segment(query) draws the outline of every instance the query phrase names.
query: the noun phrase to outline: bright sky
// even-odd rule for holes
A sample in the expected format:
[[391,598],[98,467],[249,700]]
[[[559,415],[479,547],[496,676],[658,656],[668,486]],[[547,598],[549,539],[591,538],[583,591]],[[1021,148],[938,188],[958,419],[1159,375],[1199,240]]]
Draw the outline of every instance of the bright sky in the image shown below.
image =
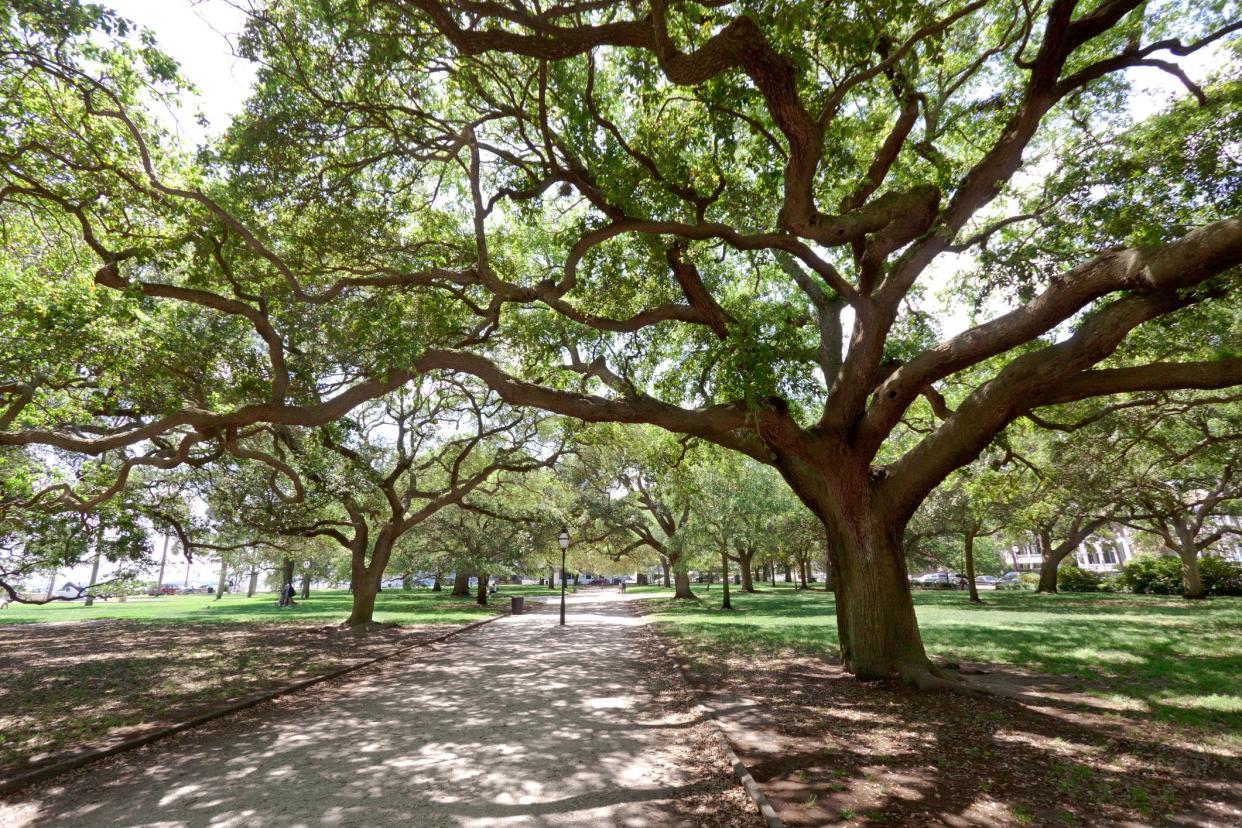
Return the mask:
[[[104,5],[155,34],[159,46],[180,64],[184,75],[199,89],[199,95],[184,102],[181,111],[172,114],[175,126],[190,146],[199,145],[207,136],[223,131],[232,116],[238,113],[255,79],[255,66],[249,62],[234,56],[232,46],[244,25],[245,16],[230,0],[98,0]],[[210,122],[206,132],[195,122],[194,114],[201,110]]]

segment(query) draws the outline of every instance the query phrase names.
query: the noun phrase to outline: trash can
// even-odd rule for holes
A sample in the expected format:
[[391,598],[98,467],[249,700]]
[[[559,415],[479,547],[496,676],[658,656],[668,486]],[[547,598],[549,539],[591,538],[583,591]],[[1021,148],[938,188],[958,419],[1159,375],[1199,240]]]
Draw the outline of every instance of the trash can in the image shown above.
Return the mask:
[[524,606],[524,596],[511,596],[511,615],[518,615],[522,614]]

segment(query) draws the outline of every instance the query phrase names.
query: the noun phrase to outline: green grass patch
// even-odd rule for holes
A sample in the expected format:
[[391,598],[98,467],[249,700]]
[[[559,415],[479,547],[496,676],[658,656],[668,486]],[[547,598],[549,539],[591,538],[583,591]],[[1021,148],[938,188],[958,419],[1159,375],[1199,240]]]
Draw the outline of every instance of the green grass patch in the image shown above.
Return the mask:
[[[914,600],[928,654],[938,659],[1006,664],[1082,679],[1094,692],[1118,701],[1125,709],[1176,724],[1206,726],[1242,734],[1242,598],[1217,598],[1194,602],[1159,596],[1092,594],[1039,595],[1031,592],[986,592],[983,605],[971,605],[961,593],[915,591]],[[719,586],[713,586],[708,596],[698,584],[699,602],[652,601],[647,608],[664,630],[688,641],[705,658],[722,651],[835,655],[838,647],[833,596],[824,592],[798,592],[782,586],[752,595],[733,590],[733,611],[718,610]]]
[[[344,620],[350,613],[352,596],[347,589],[334,590],[314,590],[308,599],[297,598],[295,607],[279,608],[275,594],[263,593],[250,597],[228,594],[217,600],[215,595],[139,596],[124,601],[98,601],[90,608],[82,602],[57,602],[41,605],[11,605],[0,612],[0,624],[61,622],[112,619],[159,623],[202,622],[247,622],[333,623]],[[398,624],[465,623],[507,609],[509,595],[533,596],[552,593],[544,587],[504,585],[497,596],[492,596],[488,607],[478,607],[473,597],[452,597],[446,589],[438,593],[426,589],[382,591],[377,598],[374,618],[377,622]]]

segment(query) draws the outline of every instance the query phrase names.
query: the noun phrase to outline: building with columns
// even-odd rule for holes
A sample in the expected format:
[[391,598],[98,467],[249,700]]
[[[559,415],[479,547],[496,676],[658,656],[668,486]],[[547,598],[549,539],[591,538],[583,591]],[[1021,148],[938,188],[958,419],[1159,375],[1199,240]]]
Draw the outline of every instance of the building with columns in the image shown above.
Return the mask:
[[[1139,554],[1133,543],[1133,530],[1125,526],[1113,525],[1109,527],[1109,536],[1091,535],[1067,560],[1073,559],[1080,569],[1100,573],[1118,572],[1125,562]],[[1214,556],[1242,564],[1242,516],[1223,516],[1212,521],[1212,526],[1226,526],[1238,530],[1238,533],[1227,533],[1201,555]],[[1003,556],[1007,565],[1020,572],[1034,572],[1040,569],[1042,561],[1037,544],[1033,538],[1023,543],[1009,547]],[[1175,554],[1169,550],[1162,550],[1163,554]]]

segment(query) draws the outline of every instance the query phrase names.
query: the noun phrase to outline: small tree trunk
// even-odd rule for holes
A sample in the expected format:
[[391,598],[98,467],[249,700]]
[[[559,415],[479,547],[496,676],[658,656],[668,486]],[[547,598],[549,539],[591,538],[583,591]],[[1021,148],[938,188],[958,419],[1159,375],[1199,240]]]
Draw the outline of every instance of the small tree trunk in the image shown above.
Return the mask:
[[402,578],[402,589],[405,591],[409,591],[413,589],[413,573],[405,573]]
[[220,572],[217,585],[215,600],[220,600],[227,588],[227,575],[228,567],[227,558],[222,554]]
[[674,572],[675,592],[674,599],[693,599],[697,598],[691,590],[689,575],[684,569],[679,568]]
[[247,597],[253,597],[257,589],[258,577],[258,573],[257,569],[252,568],[249,575]]
[[807,562],[804,560],[798,562],[798,573],[800,581],[799,589],[805,590],[808,589],[808,585]]
[[790,564],[786,563],[784,566],[784,577],[783,579],[785,583],[793,583],[794,580],[792,568]]
[[300,597],[307,600],[310,596],[311,577],[309,572],[307,572],[302,575],[300,590]]
[[441,576],[440,572],[435,573],[432,588],[432,592],[442,592]]
[[486,573],[480,573],[478,577],[476,601],[479,606],[487,606],[487,592],[489,577]]
[[975,579],[974,544],[975,536],[973,530],[967,530],[964,535],[964,549],[966,576],[968,584],[970,603],[981,603]]
[[292,557],[286,556],[282,563],[282,573],[280,587],[282,590],[286,584],[292,584],[293,580],[294,565],[294,561]]
[[732,609],[730,599],[730,587],[729,582],[730,578],[729,567],[729,556],[723,551],[721,552],[722,574],[722,609]]
[[88,591],[96,585],[101,560],[103,536],[102,520],[96,534],[95,545],[95,553],[88,585],[88,590],[85,602],[86,607],[92,606],[94,601],[94,596]]
[[670,565],[666,558],[661,560],[661,565],[663,572],[663,586],[667,588],[671,586],[670,579]]
[[464,597],[469,595],[469,573],[459,569],[455,575],[455,581],[450,595],[458,597]]
[[156,591],[159,595],[162,589],[166,562],[170,540],[169,534],[165,533],[164,538],[162,554],[157,580]]

